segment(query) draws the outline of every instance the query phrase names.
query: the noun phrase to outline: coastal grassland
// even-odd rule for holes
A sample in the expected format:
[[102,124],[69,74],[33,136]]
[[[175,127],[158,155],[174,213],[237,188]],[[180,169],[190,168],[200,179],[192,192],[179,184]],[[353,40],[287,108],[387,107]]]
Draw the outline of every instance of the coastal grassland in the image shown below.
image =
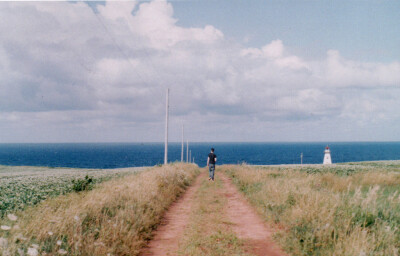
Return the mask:
[[354,162],[344,163],[344,165],[353,165],[359,166],[378,167],[382,167],[386,169],[400,169],[400,161],[398,160],[394,160],[390,161],[372,161],[358,162]]
[[144,169],[145,168],[134,168],[112,169],[107,170],[85,169],[58,168],[38,167],[24,167],[0,166],[0,219],[4,217],[7,213],[11,213],[18,210],[22,210],[28,206],[37,204],[45,199],[68,193],[73,191],[73,184],[72,180],[82,179],[87,175],[91,177],[94,185],[113,178],[131,174]]
[[92,190],[76,193],[71,193],[46,200],[17,214],[18,220],[13,223],[9,219],[7,224],[12,229],[0,231],[3,247],[3,254],[8,253],[13,255],[20,251],[26,253],[30,251],[36,252],[41,254],[54,255],[64,254],[69,255],[137,255],[140,249],[151,236],[151,232],[157,227],[163,214],[169,206],[187,187],[198,173],[198,166],[191,164],[171,164],[165,166],[151,168],[133,175],[128,175],[101,183]]
[[224,190],[224,185],[219,178],[215,182],[209,181],[205,179],[196,193],[193,201],[193,205],[188,227],[186,228],[184,238],[180,244],[179,255],[196,256],[201,256],[244,255],[251,255],[245,253],[242,242],[231,229],[231,223],[228,222],[224,213],[227,206],[227,198],[220,193]]
[[400,247],[400,170],[391,167],[393,162],[387,168],[382,162],[377,165],[372,164],[352,165],[315,166],[279,167],[223,166],[222,168],[231,176],[238,187],[266,220],[280,230],[276,233],[275,238],[290,255],[398,255]]

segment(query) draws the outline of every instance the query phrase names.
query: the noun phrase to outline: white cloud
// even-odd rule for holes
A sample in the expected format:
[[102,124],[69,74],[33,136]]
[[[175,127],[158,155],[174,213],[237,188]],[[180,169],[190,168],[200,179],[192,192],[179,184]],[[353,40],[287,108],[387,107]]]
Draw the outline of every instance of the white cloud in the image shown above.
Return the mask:
[[284,51],[284,47],[282,41],[280,40],[275,40],[261,48],[262,54],[270,58],[278,58],[282,56]]
[[343,58],[337,50],[329,50],[327,53],[327,59],[325,63],[325,69],[321,75],[325,77],[328,83],[334,86],[343,87],[355,86],[362,87],[398,86],[399,86],[400,76],[400,62],[395,62],[387,64],[377,63],[366,63],[348,60]]
[[[173,10],[173,5],[165,1],[136,2],[107,2],[104,6],[98,5],[97,15],[86,3],[48,2],[0,3],[0,127],[4,133],[0,141],[37,141],[43,140],[58,141],[162,140],[164,98],[165,88],[171,88],[171,110],[172,124],[184,121],[193,126],[194,139],[207,140],[208,128],[212,122],[213,130],[220,131],[214,140],[236,140],[240,138],[252,140],[286,140],[289,125],[294,134],[303,131],[304,138],[323,139],[324,134],[315,127],[329,128],[333,123],[342,125],[333,138],[347,137],[347,126],[367,127],[371,123],[399,121],[399,107],[400,63],[368,63],[347,59],[334,50],[329,50],[325,58],[318,61],[304,59],[291,53],[281,40],[276,39],[259,48],[245,48],[238,43],[225,39],[223,32],[211,25],[200,27],[186,27],[178,25]],[[309,137],[308,132],[315,130],[316,135]]]
[[280,40],[273,40],[272,42],[262,47],[261,49],[257,48],[251,48],[243,49],[241,53],[242,53],[243,57],[247,55],[254,58],[278,58],[283,56],[284,50],[284,46],[282,41]]
[[249,48],[240,50],[243,57],[248,57],[252,59],[262,59],[267,60],[271,63],[281,68],[287,68],[296,70],[297,69],[308,69],[307,63],[302,60],[297,56],[290,55],[285,52],[285,48],[281,40],[273,40],[272,42],[264,46],[260,49],[256,48]]

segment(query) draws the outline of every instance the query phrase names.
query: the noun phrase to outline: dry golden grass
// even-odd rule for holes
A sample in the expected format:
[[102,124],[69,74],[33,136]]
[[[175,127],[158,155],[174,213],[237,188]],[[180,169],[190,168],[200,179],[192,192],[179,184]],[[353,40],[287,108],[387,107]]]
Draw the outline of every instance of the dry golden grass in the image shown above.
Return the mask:
[[398,228],[400,224],[400,173],[386,170],[381,167],[358,168],[354,167],[350,171],[344,167],[313,167],[314,170],[295,167],[275,168],[271,167],[259,168],[247,166],[224,166],[225,171],[233,177],[236,184],[268,222],[274,223],[283,230],[277,234],[276,238],[287,252],[292,255],[397,255],[400,247],[400,232]]
[[74,193],[48,200],[19,214],[19,218],[12,231],[7,231],[8,249],[3,249],[3,254],[9,253],[13,255],[19,250],[44,252],[48,255],[58,255],[64,253],[70,255],[138,255],[140,248],[144,245],[145,241],[151,238],[151,233],[159,223],[164,212],[169,206],[185,189],[198,173],[198,167],[191,164],[172,164],[161,167],[156,167],[138,174],[105,182],[90,192]]
[[227,200],[223,195],[224,185],[218,177],[215,182],[204,179],[200,187],[197,191],[194,198],[192,211],[190,217],[190,222],[185,231],[184,239],[180,244],[179,255],[194,256],[212,256],[251,255],[250,253],[246,253],[243,243],[232,230],[231,225],[227,220],[226,214]]

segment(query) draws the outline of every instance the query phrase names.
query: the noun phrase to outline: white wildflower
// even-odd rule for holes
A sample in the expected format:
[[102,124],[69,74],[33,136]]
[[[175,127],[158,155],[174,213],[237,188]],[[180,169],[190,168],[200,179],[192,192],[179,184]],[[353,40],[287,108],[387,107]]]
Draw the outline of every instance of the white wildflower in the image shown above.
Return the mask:
[[29,256],[38,256],[39,254],[37,249],[32,247],[30,247],[29,249],[28,247],[27,254]]
[[23,249],[18,248],[17,251],[19,255],[20,256],[24,256],[25,254]]
[[11,229],[11,227],[6,225],[1,225],[1,229],[5,231],[7,231]]
[[6,248],[8,244],[8,240],[6,238],[0,237],[0,248]]
[[59,254],[63,255],[67,254],[67,251],[63,249],[59,249],[58,252]]
[[76,216],[75,214],[74,219],[74,220],[78,222],[79,220],[80,222],[80,220],[79,216]]
[[20,228],[20,226],[18,225],[14,225],[13,228],[15,230],[19,230]]
[[325,229],[329,228],[330,224],[328,222],[325,226]]
[[17,216],[13,214],[8,214],[7,216],[9,220],[14,221],[18,220],[17,219]]
[[386,232],[388,232],[392,229],[391,228],[390,226],[386,226],[385,228]]
[[61,246],[62,242],[63,241],[59,240],[55,243],[59,246]]
[[54,235],[53,234],[53,232],[49,231],[48,234],[50,236]]

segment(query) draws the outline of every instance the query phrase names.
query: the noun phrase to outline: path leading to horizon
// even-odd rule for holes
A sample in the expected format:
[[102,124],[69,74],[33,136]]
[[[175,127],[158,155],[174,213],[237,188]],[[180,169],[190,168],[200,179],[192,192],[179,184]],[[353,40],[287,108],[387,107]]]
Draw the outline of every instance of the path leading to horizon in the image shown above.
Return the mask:
[[[202,232],[191,227],[197,222],[204,223],[203,232],[206,228],[206,234],[199,235],[204,237],[218,229],[217,233],[223,230],[233,233],[241,241],[237,244],[244,249],[240,255],[249,255],[276,256],[285,255],[281,249],[272,241],[272,231],[250,205],[229,178],[221,172],[216,173],[216,179],[215,183],[207,180],[207,174],[204,170],[187,190],[184,195],[173,204],[164,216],[162,223],[154,233],[154,239],[150,241],[141,254],[142,256],[189,255],[182,251],[182,244],[186,243],[188,239],[194,240],[188,232]],[[209,206],[199,206],[199,200],[203,200],[208,196],[209,198],[207,202]],[[223,238],[213,238],[212,235],[210,243],[223,243]],[[208,246],[201,244],[205,241],[193,241],[193,247],[197,247]],[[213,253],[213,255],[228,255],[229,248],[225,252],[222,248],[219,253]],[[202,218],[192,216],[201,214],[202,208],[206,208]],[[207,250],[203,248],[200,248],[201,255],[208,255]],[[221,208],[216,208],[211,205],[215,202],[223,206]],[[192,250],[189,254],[190,255],[197,255],[196,250]],[[216,218],[220,220],[217,224],[214,223]],[[225,246],[230,247],[233,245],[229,243]],[[208,222],[207,218],[214,218]],[[216,213],[214,209],[219,209]],[[225,245],[218,244],[220,247]]]

